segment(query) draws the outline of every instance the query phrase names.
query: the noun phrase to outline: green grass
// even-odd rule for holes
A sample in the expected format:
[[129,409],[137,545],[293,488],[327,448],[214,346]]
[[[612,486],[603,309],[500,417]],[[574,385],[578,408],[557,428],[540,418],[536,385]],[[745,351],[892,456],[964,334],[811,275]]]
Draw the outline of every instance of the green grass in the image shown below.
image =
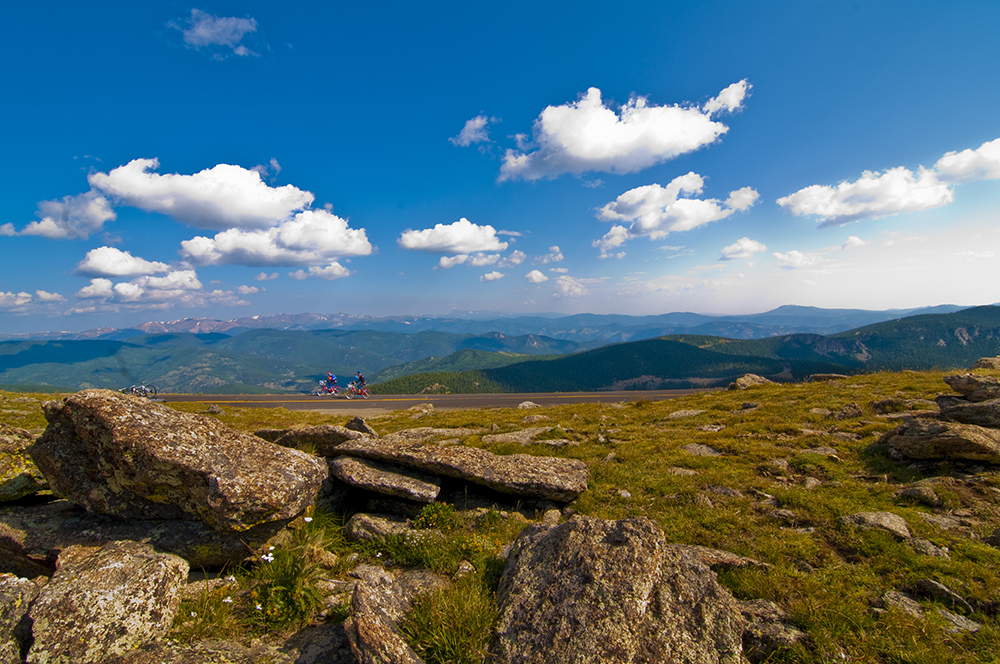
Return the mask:
[[[1000,648],[1000,551],[980,541],[1000,526],[1000,472],[982,465],[915,463],[894,461],[877,440],[898,422],[874,415],[869,403],[887,399],[930,399],[950,391],[939,372],[864,374],[829,383],[771,385],[743,391],[716,391],[656,402],[644,399],[618,404],[574,404],[532,410],[557,437],[567,437],[580,444],[559,448],[483,442],[480,435],[467,436],[462,443],[501,453],[532,453],[581,459],[590,469],[589,489],[571,505],[577,513],[610,519],[636,515],[653,519],[671,542],[718,547],[771,564],[772,568],[725,571],[718,577],[739,599],[771,599],[787,612],[790,621],[809,634],[808,642],[772,661],[824,664],[831,661],[922,664],[995,662]],[[275,560],[233,570],[234,583],[183,606],[174,634],[178,639],[274,637],[318,618],[314,596],[317,550],[334,552],[342,565],[322,572],[342,579],[357,562],[427,567],[455,580],[450,589],[421,598],[403,626],[412,646],[429,662],[479,662],[496,608],[493,597],[502,562],[496,555],[526,522],[495,510],[477,516],[440,504],[425,509],[417,521],[426,527],[408,535],[362,545],[344,542],[338,521],[320,516],[273,553]],[[977,611],[966,616],[984,626],[977,634],[950,634],[932,612],[940,603],[921,598],[928,617],[919,621],[897,611],[874,611],[885,591],[904,589],[922,577],[940,581],[968,600]],[[511,431],[540,425],[524,422],[525,412],[517,408],[415,413],[400,411],[367,420],[381,435],[417,426]],[[921,555],[889,536],[842,527],[838,518],[861,511],[891,511],[903,517],[914,535],[949,550],[950,559]],[[228,408],[216,418],[244,431],[312,424],[344,424],[350,416],[285,410]],[[902,487],[930,477],[946,506],[938,510],[896,496]],[[10,401],[20,395],[0,394],[2,409],[26,411],[7,422],[28,428],[42,426],[30,403]],[[945,511],[967,523],[956,529],[941,529],[919,515]],[[863,416],[844,420],[827,419],[820,408],[835,412],[850,402],[860,405]],[[680,448],[696,442],[720,450],[721,456],[695,456]],[[795,522],[789,525],[771,515],[775,509],[790,510]],[[176,404],[177,409],[204,413],[208,404]],[[836,449],[836,459],[806,450],[822,446]],[[788,473],[773,471],[772,460],[788,461]],[[673,419],[672,412],[700,409],[701,414]],[[728,487],[739,495],[721,495],[712,487]],[[819,480],[819,486],[807,489],[805,478]],[[344,619],[344,606],[330,619]]]

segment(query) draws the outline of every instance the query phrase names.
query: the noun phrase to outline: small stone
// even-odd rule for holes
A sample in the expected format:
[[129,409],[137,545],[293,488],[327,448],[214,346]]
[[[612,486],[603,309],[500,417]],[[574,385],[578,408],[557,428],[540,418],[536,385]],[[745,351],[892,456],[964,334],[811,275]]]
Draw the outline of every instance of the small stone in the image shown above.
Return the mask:
[[942,506],[943,502],[937,494],[930,487],[924,486],[912,486],[906,488],[898,494],[900,497],[910,499],[923,504],[934,507]]
[[979,631],[983,626],[963,616],[955,614],[938,606],[935,611],[949,623],[948,633],[952,633],[969,632],[974,633]]
[[900,592],[891,590],[884,593],[881,599],[883,605],[887,608],[893,608],[906,613],[916,618],[922,617],[923,613],[923,609],[921,605],[909,596]]
[[709,446],[696,443],[692,443],[680,447],[680,449],[696,456],[706,456],[710,457],[721,456],[721,452]]
[[531,409],[538,408],[542,407],[542,406],[534,402],[529,401],[525,401],[518,404],[517,409]]
[[863,530],[874,530],[886,532],[900,539],[910,539],[910,533],[906,522],[901,516],[888,512],[863,512],[843,517],[839,520],[842,524],[849,524]]
[[915,538],[910,541],[911,547],[918,553],[930,556],[951,559],[947,549],[936,546],[928,540],[919,538]]
[[632,498],[632,494],[628,491],[623,489],[618,489],[617,493],[619,497],[627,499]]
[[670,413],[667,417],[671,419],[686,418],[696,416],[706,411],[702,410],[689,409],[687,410],[681,410]]
[[811,490],[817,488],[822,485],[822,481],[812,477],[808,477],[803,480],[802,485],[804,489]]

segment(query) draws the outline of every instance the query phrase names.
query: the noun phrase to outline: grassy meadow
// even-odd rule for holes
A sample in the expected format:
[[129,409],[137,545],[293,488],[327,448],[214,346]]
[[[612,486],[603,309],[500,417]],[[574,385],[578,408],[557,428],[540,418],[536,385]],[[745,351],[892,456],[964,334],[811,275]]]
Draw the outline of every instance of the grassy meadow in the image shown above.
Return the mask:
[[[611,519],[641,514],[659,524],[669,541],[724,549],[771,565],[720,572],[719,579],[738,599],[773,599],[809,637],[808,642],[769,661],[823,663],[834,661],[925,664],[996,662],[1000,652],[1000,551],[982,541],[1000,526],[1000,469],[984,465],[894,461],[876,440],[899,422],[873,412],[871,402],[893,399],[890,410],[950,392],[939,371],[861,374],[838,382],[771,385],[740,391],[715,391],[664,401],[637,400],[612,405],[584,404],[527,410],[501,409],[430,412],[399,411],[366,420],[381,434],[417,427],[465,427],[500,432],[551,425],[550,438],[568,438],[579,444],[556,448],[544,445],[486,444],[475,434],[462,443],[502,454],[520,452],[582,459],[590,468],[590,487],[570,506],[576,513]],[[346,514],[315,514],[266,560],[222,573],[227,580],[184,604],[172,634],[179,641],[209,638],[274,639],[314,620],[343,620],[348,613],[346,593],[340,605],[322,605],[322,585],[344,579],[351,566],[364,561],[426,567],[456,579],[450,589],[424,596],[401,628],[427,662],[481,662],[495,611],[493,595],[503,563],[496,554],[527,522],[519,514],[495,509],[473,515],[439,503],[424,510],[416,521],[424,530],[376,543],[352,544],[341,533]],[[350,417],[279,409],[227,408],[215,417],[232,427],[246,431],[311,424],[343,424]],[[923,577],[939,581],[967,600],[975,612],[921,598],[926,617],[917,619],[895,609],[875,610],[886,590],[905,590]],[[950,559],[923,555],[886,534],[856,530],[837,523],[840,516],[873,511],[892,511],[905,519],[913,535],[948,551]],[[38,404],[54,395],[0,392],[0,422],[39,431],[45,425]],[[904,487],[929,478],[945,505],[935,509],[897,495]],[[932,609],[937,605],[962,614],[983,626],[977,633],[952,633]],[[827,417],[851,402],[860,406],[864,414],[840,420]],[[920,513],[948,514],[956,525],[944,528],[923,518]],[[715,449],[719,456],[699,456],[680,448],[695,442]],[[175,404],[180,411],[204,413],[208,404]],[[808,450],[832,446],[837,455]]]

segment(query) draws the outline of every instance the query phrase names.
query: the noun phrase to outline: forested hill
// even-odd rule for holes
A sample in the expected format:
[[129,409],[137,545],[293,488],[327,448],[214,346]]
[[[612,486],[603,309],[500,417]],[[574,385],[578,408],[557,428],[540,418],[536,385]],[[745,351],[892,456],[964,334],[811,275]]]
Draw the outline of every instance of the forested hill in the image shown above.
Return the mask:
[[754,373],[782,380],[800,380],[813,373],[852,373],[882,370],[966,368],[980,357],[1000,355],[1000,306],[976,307],[951,314],[922,315],[884,322],[829,336],[799,334],[755,340],[739,340],[706,336],[678,335],[610,346],[544,361],[532,360],[503,367],[454,374],[440,373],[409,376],[378,385],[377,390],[384,393],[415,393],[434,385],[456,391],[496,391],[513,392],[570,391],[612,389],[666,389],[674,387],[723,384],[744,373]]

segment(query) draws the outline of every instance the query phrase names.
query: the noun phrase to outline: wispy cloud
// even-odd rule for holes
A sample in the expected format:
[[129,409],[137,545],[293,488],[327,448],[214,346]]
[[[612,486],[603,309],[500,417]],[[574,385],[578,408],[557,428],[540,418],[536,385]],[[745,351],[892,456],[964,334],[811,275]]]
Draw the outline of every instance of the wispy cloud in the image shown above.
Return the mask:
[[458,135],[448,139],[453,145],[461,147],[467,147],[474,144],[492,142],[489,137],[489,125],[500,121],[496,118],[488,117],[484,115],[479,115],[467,121]]
[[192,9],[189,17],[168,23],[169,27],[182,31],[184,43],[189,47],[197,50],[208,49],[216,59],[224,59],[228,54],[212,47],[222,46],[229,49],[236,56],[254,56],[259,55],[241,43],[246,35],[257,31],[257,22],[254,18],[218,17],[198,9]]

